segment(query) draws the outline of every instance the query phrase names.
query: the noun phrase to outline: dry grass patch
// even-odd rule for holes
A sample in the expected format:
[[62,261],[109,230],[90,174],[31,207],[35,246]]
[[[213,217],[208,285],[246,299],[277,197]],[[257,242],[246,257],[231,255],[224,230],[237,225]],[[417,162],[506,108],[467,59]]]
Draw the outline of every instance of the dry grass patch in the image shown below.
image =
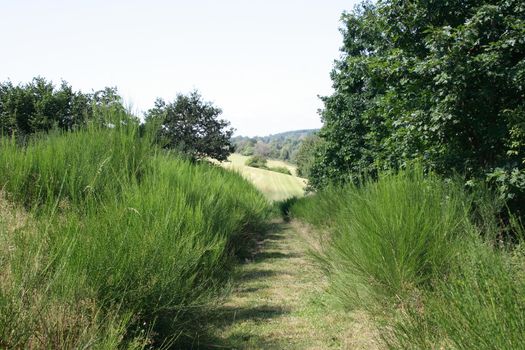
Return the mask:
[[6,194],[0,190],[0,224],[7,232],[5,233],[12,234],[16,231],[27,226],[29,222],[30,215],[21,208],[15,206],[6,198]]

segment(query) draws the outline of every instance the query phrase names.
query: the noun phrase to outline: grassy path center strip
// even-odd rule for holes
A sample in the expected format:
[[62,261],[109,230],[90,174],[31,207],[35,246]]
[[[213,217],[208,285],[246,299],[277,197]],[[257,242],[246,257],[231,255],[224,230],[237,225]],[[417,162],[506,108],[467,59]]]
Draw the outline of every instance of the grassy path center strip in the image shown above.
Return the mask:
[[309,260],[302,225],[279,222],[274,224],[274,228],[260,243],[260,249],[252,261],[240,265],[238,279],[232,295],[219,312],[213,328],[214,342],[206,347],[213,348],[250,349],[374,349],[373,335],[367,329],[368,325],[366,321],[357,315],[331,309],[327,311],[322,291],[326,286],[326,282],[319,270]]

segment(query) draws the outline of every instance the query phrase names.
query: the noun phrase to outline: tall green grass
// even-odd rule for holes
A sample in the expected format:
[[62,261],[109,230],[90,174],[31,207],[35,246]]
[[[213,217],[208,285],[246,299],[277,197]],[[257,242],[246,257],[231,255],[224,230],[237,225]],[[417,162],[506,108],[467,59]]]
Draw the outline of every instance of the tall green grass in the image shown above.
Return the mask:
[[292,217],[303,219],[320,229],[325,234],[321,237],[322,249],[316,255],[317,260],[326,271],[331,282],[329,291],[347,308],[364,308],[381,319],[383,340],[391,348],[505,349],[520,348],[525,344],[525,335],[522,331],[525,323],[525,283],[523,250],[518,247],[504,247],[492,238],[499,235],[486,230],[498,230],[498,226],[491,217],[479,218],[479,212],[489,216],[490,203],[481,203],[491,196],[473,196],[454,181],[445,181],[431,173],[426,175],[419,169],[413,168],[394,174],[381,174],[377,181],[366,180],[358,186],[349,185],[342,188],[329,188],[322,192],[299,200],[291,209]]
[[391,328],[392,332],[384,334],[386,344],[393,349],[431,349],[440,347],[450,349],[523,349],[525,345],[525,336],[523,330],[525,326],[525,261],[522,247],[514,247],[512,251],[495,248],[476,235],[469,240],[464,241],[463,252],[451,263],[452,271],[447,275],[435,280],[432,289],[422,290],[420,300],[406,304],[404,309],[400,311]]
[[85,131],[65,135],[59,132],[49,135],[42,135],[29,141],[27,146],[21,148],[16,139],[0,138],[0,182],[4,190],[17,202],[21,202],[29,208],[33,208],[39,205],[48,205],[59,200],[65,200],[76,206],[80,206],[87,199],[105,200],[118,195],[126,184],[139,179],[146,170],[152,150],[147,138],[138,138],[138,127],[120,127],[112,129],[102,129],[93,127]]
[[454,190],[452,186],[431,175],[424,177],[422,172],[415,170],[394,174],[389,174],[382,177],[377,181],[366,181],[360,186],[350,185],[343,189],[333,188],[297,204],[293,208],[293,213],[297,216],[301,214],[317,225],[322,225],[325,219],[331,233],[329,243],[321,258],[326,268],[331,271],[332,287],[346,304],[362,303],[364,298],[373,298],[374,302],[389,299],[388,304],[393,300],[401,300],[405,294],[415,288],[428,285],[432,278],[446,272],[448,262],[457,251],[455,247],[459,235],[465,224],[465,209],[462,195]]
[[[47,135],[20,147],[15,140],[2,139],[0,151],[0,186],[3,190],[4,203],[17,203],[0,214],[0,250],[8,252],[0,261],[0,346],[11,348],[130,348],[161,347],[193,341],[202,330],[206,313],[215,306],[228,288],[235,253],[242,251],[251,233],[262,228],[270,211],[268,201],[239,175],[209,164],[195,164],[155,149],[146,135],[141,137],[137,123],[116,123],[110,128],[93,128],[73,133]],[[15,213],[28,213],[22,225],[17,226],[4,220]]]

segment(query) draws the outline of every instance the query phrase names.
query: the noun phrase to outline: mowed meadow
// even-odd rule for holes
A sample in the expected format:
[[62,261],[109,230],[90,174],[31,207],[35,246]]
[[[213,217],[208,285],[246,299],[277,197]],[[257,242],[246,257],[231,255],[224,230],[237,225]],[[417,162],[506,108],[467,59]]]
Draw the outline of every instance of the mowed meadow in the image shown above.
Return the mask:
[[267,163],[269,167],[283,167],[289,169],[292,175],[285,174],[269,170],[247,166],[246,162],[250,157],[234,153],[229,157],[227,162],[222,163],[224,167],[234,170],[249,180],[262,192],[270,199],[274,201],[278,201],[287,199],[291,197],[299,197],[303,196],[307,181],[304,179],[296,176],[296,167],[289,163],[282,161],[269,159]]
[[193,343],[202,331],[206,316],[229,290],[232,267],[238,256],[242,256],[254,233],[263,228],[270,212],[269,201],[247,181],[237,174],[208,163],[192,162],[158,149],[134,119],[118,111],[105,111],[105,118],[111,118],[110,128],[91,126],[76,132],[57,132],[31,139],[24,144],[14,136],[0,139],[0,348],[64,349],[95,348],[100,349],[166,347]]

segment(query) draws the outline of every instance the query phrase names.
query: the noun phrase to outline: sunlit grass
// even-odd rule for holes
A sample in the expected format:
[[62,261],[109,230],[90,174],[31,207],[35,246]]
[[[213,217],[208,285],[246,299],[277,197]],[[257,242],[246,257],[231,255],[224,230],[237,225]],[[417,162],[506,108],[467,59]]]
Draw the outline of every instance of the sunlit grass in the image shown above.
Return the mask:
[[[315,252],[316,259],[328,274],[330,282],[329,292],[348,309],[367,309],[384,326],[382,336],[386,345],[394,349],[516,349],[525,344],[525,275],[523,267],[525,262],[522,245],[506,246],[494,239],[498,232],[483,232],[488,228],[498,230],[498,225],[491,223],[495,217],[488,213],[474,221],[472,215],[473,203],[480,207],[491,195],[478,198],[466,192],[459,182],[443,180],[431,173],[425,174],[416,168],[393,174],[380,174],[378,181],[365,181],[359,186],[348,185],[340,188],[329,188],[312,196],[298,200],[291,208],[291,216],[305,220],[320,229],[319,249]],[[487,221],[479,226],[479,219]]]
[[[246,166],[245,163],[248,157],[237,154],[233,154],[228,158],[229,162],[224,162],[223,166],[227,168],[236,170],[246,178],[250,180],[260,191],[264,193],[266,197],[274,201],[278,201],[292,197],[300,197],[304,195],[304,189],[306,186],[306,180],[292,175],[288,175],[263,169],[255,168]],[[273,167],[286,167],[295,175],[295,167],[285,162],[274,160],[268,160],[268,166]]]
[[[192,340],[202,330],[206,313],[215,306],[229,287],[230,273],[235,253],[242,251],[251,234],[263,228],[270,210],[268,201],[246,180],[239,175],[208,163],[195,164],[155,149],[147,136],[139,134],[138,124],[126,121],[105,129],[93,127],[83,131],[48,135],[32,141],[26,146],[18,145],[15,139],[0,139],[0,188],[4,189],[0,205],[7,209],[0,211],[0,281],[0,347],[15,348],[142,348],[152,345],[160,347]],[[25,219],[18,221],[9,220],[14,213]]]

